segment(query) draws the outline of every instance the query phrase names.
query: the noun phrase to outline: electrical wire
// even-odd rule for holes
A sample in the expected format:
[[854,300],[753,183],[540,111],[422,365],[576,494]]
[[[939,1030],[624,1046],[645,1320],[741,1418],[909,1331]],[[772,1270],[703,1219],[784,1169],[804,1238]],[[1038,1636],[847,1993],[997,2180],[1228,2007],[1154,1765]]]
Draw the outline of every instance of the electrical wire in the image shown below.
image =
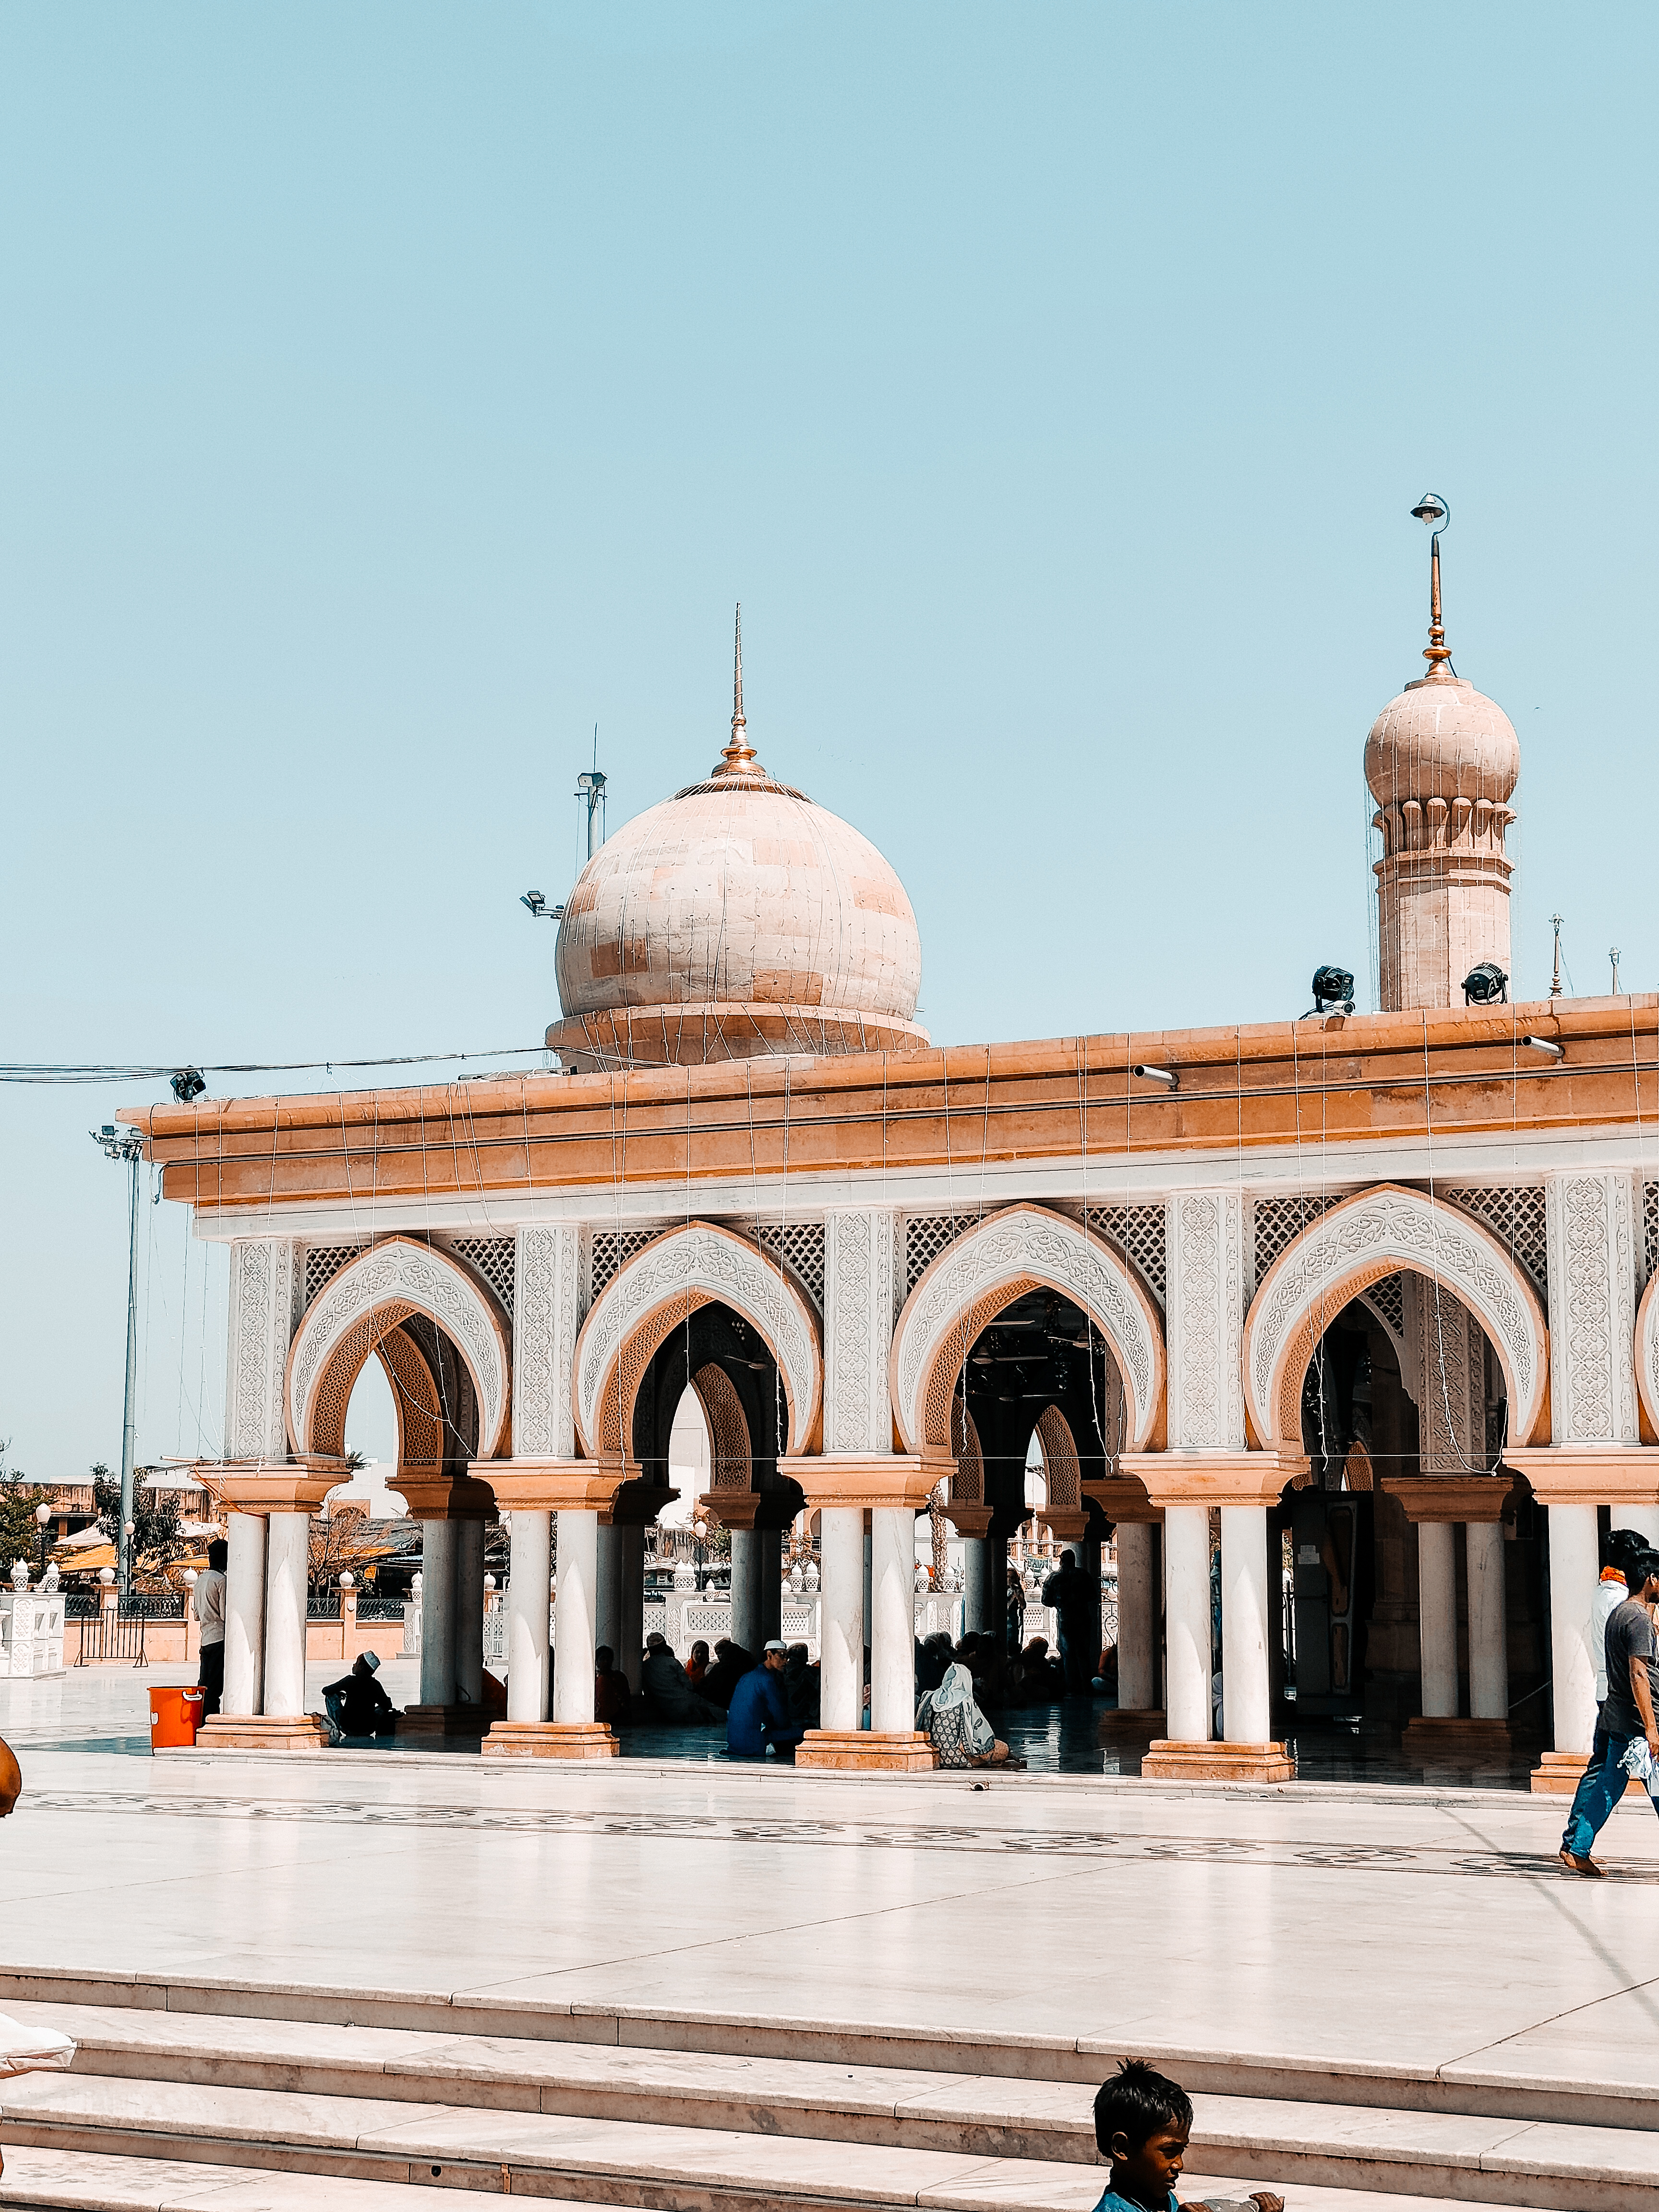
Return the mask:
[[0,1083],[57,1085],[167,1079],[191,1066],[200,1074],[283,1073],[434,1064],[519,1056],[545,1052],[545,1043],[527,1046],[280,1063],[0,1063]]

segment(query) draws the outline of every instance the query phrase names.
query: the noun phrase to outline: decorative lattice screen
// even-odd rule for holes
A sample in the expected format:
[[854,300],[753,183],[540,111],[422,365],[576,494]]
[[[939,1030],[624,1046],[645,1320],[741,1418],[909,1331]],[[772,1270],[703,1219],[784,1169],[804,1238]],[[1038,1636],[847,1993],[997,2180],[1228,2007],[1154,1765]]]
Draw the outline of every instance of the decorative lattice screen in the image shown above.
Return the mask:
[[509,1237],[457,1237],[448,1240],[447,1249],[490,1290],[510,1317],[514,1310],[514,1239]]
[[1509,1249],[1516,1263],[1529,1276],[1540,1297],[1547,1303],[1547,1273],[1545,1194],[1542,1187],[1503,1187],[1495,1188],[1450,1188],[1439,1190],[1437,1194],[1481,1221]]
[[1303,1194],[1290,1197],[1257,1200],[1255,1210],[1255,1282],[1259,1285],[1274,1261],[1299,1234],[1349,1194],[1345,1192],[1328,1194]]
[[348,1243],[307,1247],[304,1257],[304,1304],[308,1306],[338,1272],[365,1247],[360,1241]]
[[1085,1207],[1084,1217],[1087,1226],[1121,1252],[1133,1264],[1162,1306],[1166,1299],[1165,1207],[1162,1200],[1158,1201]]
[[1659,1182],[1644,1182],[1643,1193],[1645,1251],[1644,1281],[1659,1267]]
[[825,1233],[823,1223],[798,1223],[755,1222],[738,1224],[742,1233],[750,1236],[762,1249],[787,1265],[806,1290],[822,1313],[824,1297],[825,1256]]
[[590,1281],[590,1303],[599,1297],[629,1258],[662,1233],[659,1228],[624,1231],[597,1231],[592,1235]]
[[1382,1279],[1371,1285],[1364,1294],[1364,1301],[1375,1310],[1397,1337],[1404,1337],[1404,1301],[1402,1276],[1398,1273]]
[[957,1238],[978,1225],[984,1216],[982,1211],[971,1213],[906,1216],[904,1222],[905,1293],[907,1297],[929,1263]]

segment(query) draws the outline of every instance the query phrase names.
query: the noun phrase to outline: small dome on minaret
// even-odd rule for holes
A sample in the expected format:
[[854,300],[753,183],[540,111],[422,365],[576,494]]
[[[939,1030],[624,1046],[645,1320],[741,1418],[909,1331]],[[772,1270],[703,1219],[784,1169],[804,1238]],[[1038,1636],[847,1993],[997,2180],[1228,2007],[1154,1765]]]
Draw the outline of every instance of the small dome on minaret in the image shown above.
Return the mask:
[[1504,710],[1452,671],[1442,618],[1439,538],[1450,516],[1444,501],[1431,494],[1412,512],[1432,524],[1429,673],[1407,684],[1378,714],[1367,738],[1364,768],[1383,842],[1383,857],[1376,865],[1380,953],[1380,1002],[1383,1010],[1462,1006],[1464,977],[1485,962],[1510,973],[1510,875],[1504,832],[1516,817],[1509,805],[1521,769],[1518,739]]

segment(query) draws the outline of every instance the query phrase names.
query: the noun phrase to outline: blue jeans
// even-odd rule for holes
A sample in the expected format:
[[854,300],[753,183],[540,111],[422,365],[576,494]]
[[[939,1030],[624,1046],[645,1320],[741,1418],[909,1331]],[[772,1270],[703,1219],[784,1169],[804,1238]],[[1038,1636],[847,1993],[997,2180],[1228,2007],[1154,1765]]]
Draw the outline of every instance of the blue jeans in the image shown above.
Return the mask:
[[[1610,1733],[1606,1737],[1607,1747],[1600,1771],[1581,1782],[1569,1826],[1566,1848],[1577,1856],[1588,1856],[1595,1837],[1622,1796],[1630,1778],[1621,1764],[1628,1746],[1638,1737]],[[1659,1801],[1655,1801],[1655,1810],[1659,1813]]]
[[1562,1849],[1571,1850],[1574,1825],[1585,1804],[1589,1790],[1604,1763],[1607,1740],[1601,1717],[1602,1706],[1598,1701],[1596,1722],[1589,1757],[1577,1787],[1562,1836]]

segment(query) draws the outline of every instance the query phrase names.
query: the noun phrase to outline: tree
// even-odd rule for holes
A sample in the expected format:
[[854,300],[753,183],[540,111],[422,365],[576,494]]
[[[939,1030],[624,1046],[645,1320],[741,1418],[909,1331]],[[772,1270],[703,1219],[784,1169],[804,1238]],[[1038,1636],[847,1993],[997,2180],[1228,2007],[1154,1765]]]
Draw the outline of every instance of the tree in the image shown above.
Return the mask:
[[[134,1488],[133,1576],[153,1581],[163,1579],[166,1568],[187,1551],[176,1495],[147,1489],[140,1483]],[[121,1484],[100,1462],[91,1468],[94,1506],[100,1529],[118,1552],[121,1516]]]
[[27,1484],[21,1472],[3,1466],[9,1440],[0,1440],[0,1581],[9,1577],[14,1560],[21,1557],[33,1571],[39,1559],[40,1534],[34,1511],[41,1498],[36,1486]]

